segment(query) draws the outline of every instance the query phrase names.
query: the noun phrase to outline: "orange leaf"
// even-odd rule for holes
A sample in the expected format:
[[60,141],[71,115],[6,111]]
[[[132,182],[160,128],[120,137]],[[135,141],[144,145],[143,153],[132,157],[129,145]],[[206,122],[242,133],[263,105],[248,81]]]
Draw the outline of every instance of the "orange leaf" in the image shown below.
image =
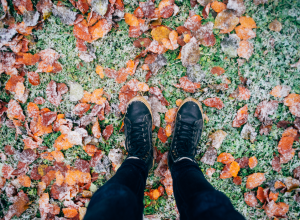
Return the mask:
[[262,187],[258,187],[257,193],[256,197],[260,200],[261,203],[265,203],[266,199],[265,195],[264,190]]
[[62,162],[64,159],[64,154],[60,151],[52,151],[51,154],[56,161],[58,162]]
[[170,32],[171,34],[171,30],[169,28],[162,25],[159,26],[152,29],[151,34],[153,39],[160,43],[162,43],[162,39],[166,38],[167,40],[169,37]]
[[171,136],[172,132],[172,126],[169,124],[168,124],[165,129],[166,136],[169,137]]
[[289,106],[294,106],[298,104],[299,102],[300,104],[300,95],[298,94],[289,94],[284,100],[284,105],[291,107]]
[[235,177],[236,177],[240,169],[240,168],[239,164],[235,161],[233,161],[230,165],[230,170],[229,170],[232,176]]
[[168,137],[166,135],[164,128],[160,127],[158,133],[158,138],[162,141],[160,142],[166,143]]
[[216,97],[214,98],[209,98],[203,101],[203,102],[206,106],[213,107],[214,107],[220,110],[220,108],[221,110],[224,106],[223,102],[218,98]]
[[257,27],[255,21],[254,22],[253,18],[249,17],[242,16],[241,18],[240,16],[240,20],[241,26],[242,26],[246,28],[251,28],[249,29],[255,28]]
[[100,126],[98,120],[96,120],[96,121],[92,128],[92,132],[94,136],[94,137],[99,138],[101,137],[101,131]]
[[250,28],[246,28],[240,25],[241,26],[237,26],[235,29],[235,31],[237,35],[240,39],[245,40],[251,39],[256,37],[256,33],[251,29]]
[[108,23],[106,19],[100,19],[95,25],[91,27],[89,27],[89,31],[92,36],[92,41],[96,40],[103,37],[111,30],[112,26],[110,23]]
[[92,37],[92,35],[90,34],[88,25],[86,20],[84,19],[79,23],[75,24],[73,29],[73,33],[75,37],[81,39],[85,41],[91,41]]
[[217,157],[217,161],[222,163],[225,164],[229,164],[233,162],[234,161],[234,157],[229,153],[222,153]]
[[237,50],[239,57],[240,57],[244,58],[248,60],[251,56],[253,52],[253,47],[252,43],[251,43],[247,41],[243,40],[244,41],[240,41],[238,50]]
[[63,208],[62,210],[64,214],[64,217],[67,218],[74,218],[78,213],[76,209],[72,208]]
[[177,99],[176,102],[176,104],[178,107],[182,104],[183,100],[181,99]]
[[130,26],[139,26],[139,22],[137,18],[137,16],[136,18],[133,14],[127,13],[126,12],[124,16],[125,22],[125,23],[129,25]]
[[90,156],[94,156],[94,155],[97,151],[98,150],[96,146],[94,145],[89,144],[85,146],[83,146],[83,150]]
[[274,200],[272,201],[276,202],[279,195],[279,192],[275,193],[274,194],[271,190],[269,196],[269,200]]
[[248,192],[244,193],[244,200],[247,205],[251,207],[254,207],[258,205],[257,199],[256,198],[253,192]]
[[218,67],[214,67],[211,69],[211,73],[214,74],[216,74],[220,76],[221,75],[225,73],[225,71],[222,67],[216,66]]
[[211,4],[211,7],[214,11],[218,13],[226,9],[227,7],[225,6],[227,5],[221,2],[215,1]]
[[177,110],[177,108],[171,108],[173,109],[169,109],[165,114],[165,121],[169,123],[173,122],[174,121],[175,121]]
[[250,158],[249,159],[249,167],[252,169],[257,166],[258,162],[256,157],[254,156]]
[[103,67],[99,65],[97,65],[96,70],[96,72],[100,77],[102,80],[104,78],[104,74]]
[[84,95],[82,99],[81,98],[80,102],[85,103],[90,103],[91,101],[92,94],[90,92],[84,91]]
[[96,104],[99,105],[103,104],[105,102],[106,98],[102,97],[103,93],[104,93],[103,88],[99,89],[94,90],[91,96],[91,102]]
[[250,175],[249,175],[247,179],[246,188],[248,189],[252,189],[262,184],[265,180],[264,173],[255,173]]
[[24,187],[30,187],[31,183],[31,181],[30,177],[26,176],[28,175],[23,174],[21,176],[20,174],[17,178],[20,184]]
[[226,164],[221,172],[220,177],[220,179],[225,179],[233,177],[232,176],[231,172],[230,171],[230,164]]
[[27,108],[28,116],[32,118],[34,117],[38,117],[39,113],[39,108],[35,103],[29,102]]

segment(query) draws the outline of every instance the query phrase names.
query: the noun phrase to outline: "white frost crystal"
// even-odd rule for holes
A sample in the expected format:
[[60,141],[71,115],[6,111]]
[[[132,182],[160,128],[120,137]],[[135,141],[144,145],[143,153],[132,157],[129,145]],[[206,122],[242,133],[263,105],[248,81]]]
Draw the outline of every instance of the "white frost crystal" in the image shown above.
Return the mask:
[[75,102],[80,100],[80,98],[81,100],[84,94],[84,91],[82,87],[79,83],[74,82],[70,82],[69,87],[70,85],[70,101],[71,101]]

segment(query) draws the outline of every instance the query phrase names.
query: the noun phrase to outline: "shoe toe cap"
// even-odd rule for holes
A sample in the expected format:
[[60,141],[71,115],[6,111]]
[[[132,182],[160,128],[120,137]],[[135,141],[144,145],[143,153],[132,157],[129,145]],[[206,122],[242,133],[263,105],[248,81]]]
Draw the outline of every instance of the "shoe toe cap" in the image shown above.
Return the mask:
[[178,114],[180,114],[182,120],[189,122],[189,121],[192,122],[202,119],[203,119],[203,116],[200,108],[198,104],[192,101],[187,101],[182,105],[178,111]]
[[136,123],[141,122],[143,121],[145,116],[151,114],[151,113],[147,106],[143,102],[139,101],[133,101],[128,105],[127,109],[126,116],[131,122]]

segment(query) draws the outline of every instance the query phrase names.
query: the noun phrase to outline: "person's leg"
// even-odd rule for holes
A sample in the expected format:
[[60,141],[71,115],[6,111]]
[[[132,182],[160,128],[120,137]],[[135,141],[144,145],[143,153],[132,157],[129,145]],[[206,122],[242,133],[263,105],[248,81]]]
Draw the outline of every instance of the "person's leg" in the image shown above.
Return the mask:
[[90,220],[94,219],[109,220],[121,219],[128,220],[143,220],[143,202],[144,190],[148,173],[148,171],[152,168],[154,160],[153,159],[152,132],[152,115],[150,106],[144,98],[140,97],[136,97],[129,101],[124,121],[125,137],[126,137],[125,146],[128,156],[121,166],[117,171],[117,173],[94,194],[90,202],[84,220]]
[[125,219],[132,220],[136,219],[139,220],[143,218],[143,206],[144,190],[148,173],[148,168],[143,160],[135,159],[127,159],[121,166],[113,177],[101,187],[97,191],[93,196],[89,204],[86,215],[84,219],[86,220],[97,219]]
[[242,215],[235,211],[229,199],[222,193],[214,189],[205,178],[194,158],[196,154],[197,146],[201,137],[203,126],[203,115],[200,103],[196,100],[191,98],[186,98],[179,107],[177,112],[172,142],[171,145],[168,156],[168,163],[173,180],[174,195],[179,212],[181,220],[192,219],[219,219],[226,220],[245,219]]
[[239,213],[235,210],[230,201],[224,194],[214,189],[214,188],[205,178],[203,174],[197,164],[188,159],[183,159],[175,163],[174,163],[171,169],[171,172],[173,180],[173,186],[174,194],[176,202],[180,215],[180,220],[193,219],[204,219],[241,220],[245,218]]

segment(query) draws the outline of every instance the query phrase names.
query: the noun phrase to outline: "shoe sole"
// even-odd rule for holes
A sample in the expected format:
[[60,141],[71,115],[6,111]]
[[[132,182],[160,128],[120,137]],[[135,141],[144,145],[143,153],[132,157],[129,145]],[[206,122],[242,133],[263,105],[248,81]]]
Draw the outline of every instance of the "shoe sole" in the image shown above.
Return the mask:
[[[135,101],[139,101],[145,104],[148,109],[150,112],[152,120],[152,124],[153,122],[153,117],[150,104],[149,103],[146,99],[141,96],[137,96],[133,98],[128,102],[127,106],[128,108],[129,104]],[[155,163],[154,154],[153,157],[152,168],[150,170],[152,169]],[[153,155],[154,153],[154,147],[153,149]]]

